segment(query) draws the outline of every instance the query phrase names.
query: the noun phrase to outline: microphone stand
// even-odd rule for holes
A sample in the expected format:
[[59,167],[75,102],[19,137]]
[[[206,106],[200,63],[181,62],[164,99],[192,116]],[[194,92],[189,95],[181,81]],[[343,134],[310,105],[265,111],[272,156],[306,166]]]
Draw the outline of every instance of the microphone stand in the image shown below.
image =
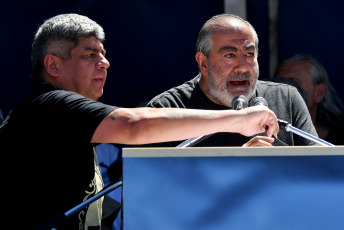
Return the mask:
[[326,141],[312,135],[297,128],[292,126],[292,125],[287,122],[283,120],[277,119],[278,122],[281,128],[282,128],[288,132],[291,132],[301,136],[305,138],[315,142],[323,146],[336,146]]
[[210,134],[208,135],[202,136],[191,138],[187,140],[176,146],[176,148],[181,148],[190,147],[209,137],[210,136],[214,134]]
[[73,214],[81,210],[95,201],[99,199],[108,193],[112,191],[122,185],[122,181],[120,181],[110,186],[109,186],[80,204],[76,206],[68,211],[59,215],[42,226],[36,229],[37,230],[47,230],[45,229],[58,230],[55,228],[50,228],[50,227],[57,222],[60,221],[65,218],[69,217]]
[[[310,134],[299,129],[293,126],[287,122],[279,119],[277,119],[279,126],[288,132],[291,132],[298,135],[315,142],[323,146],[336,146],[328,142]],[[183,148],[192,146],[196,144],[214,134],[208,134],[210,135],[196,137],[192,138],[189,139],[176,146],[176,148]],[[242,95],[233,98],[232,103],[232,108],[239,110],[247,107],[247,102],[246,98]],[[268,106],[267,102],[264,98],[260,97],[256,97],[250,101],[250,106],[262,105],[267,106]]]

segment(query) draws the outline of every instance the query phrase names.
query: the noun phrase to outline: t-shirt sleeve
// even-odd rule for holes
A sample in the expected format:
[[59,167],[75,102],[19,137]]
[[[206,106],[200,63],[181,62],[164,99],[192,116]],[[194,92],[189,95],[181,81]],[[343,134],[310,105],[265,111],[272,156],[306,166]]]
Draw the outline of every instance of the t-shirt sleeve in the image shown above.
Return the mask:
[[49,109],[41,109],[45,113],[49,112],[49,114],[45,114],[53,123],[54,128],[61,131],[65,130],[66,139],[71,138],[75,141],[83,141],[90,142],[94,132],[100,123],[107,115],[118,107],[104,104],[87,98],[73,92],[62,90],[57,90],[42,95],[37,98],[37,104],[40,104],[39,108],[47,107]]

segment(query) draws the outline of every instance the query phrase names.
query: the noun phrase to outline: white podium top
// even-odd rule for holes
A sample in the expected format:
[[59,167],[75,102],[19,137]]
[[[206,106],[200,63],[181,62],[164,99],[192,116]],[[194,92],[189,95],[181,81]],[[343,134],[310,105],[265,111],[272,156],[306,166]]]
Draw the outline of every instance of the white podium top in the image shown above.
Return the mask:
[[260,156],[323,156],[340,155],[344,155],[344,146],[327,147],[319,146],[283,146],[279,147],[250,147],[246,148],[242,147],[198,147],[176,148],[123,148],[123,158],[136,157],[231,157]]

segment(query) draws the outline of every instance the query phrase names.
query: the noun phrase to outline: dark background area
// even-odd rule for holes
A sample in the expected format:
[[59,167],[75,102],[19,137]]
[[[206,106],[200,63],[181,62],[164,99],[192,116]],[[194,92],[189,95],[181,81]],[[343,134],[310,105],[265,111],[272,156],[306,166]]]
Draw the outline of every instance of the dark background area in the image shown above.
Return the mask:
[[[102,102],[123,107],[134,107],[163,91],[180,84],[192,78],[198,73],[197,64],[195,60],[195,44],[199,30],[205,21],[214,15],[224,12],[223,0],[169,0],[159,1],[149,0],[113,1],[109,0],[99,1],[94,0],[42,1],[15,1],[0,2],[0,27],[1,31],[0,42],[3,51],[1,57],[0,107],[5,116],[15,104],[30,91],[31,85],[30,75],[31,71],[30,53],[33,36],[39,25],[46,19],[61,13],[77,13],[85,15],[102,25],[106,34],[106,40],[104,44],[111,66],[108,71],[108,76],[104,91],[104,96],[100,98]],[[344,17],[341,11],[344,5],[343,1],[303,0],[280,0],[278,14],[278,45],[279,61],[298,52],[305,52],[313,55],[323,63],[329,74],[332,83],[340,96],[344,99],[343,80],[341,76],[342,57],[341,53],[344,34],[342,27]],[[269,75],[269,35],[268,0],[247,0],[247,18],[256,29],[260,40],[259,49],[260,79],[267,79]]]

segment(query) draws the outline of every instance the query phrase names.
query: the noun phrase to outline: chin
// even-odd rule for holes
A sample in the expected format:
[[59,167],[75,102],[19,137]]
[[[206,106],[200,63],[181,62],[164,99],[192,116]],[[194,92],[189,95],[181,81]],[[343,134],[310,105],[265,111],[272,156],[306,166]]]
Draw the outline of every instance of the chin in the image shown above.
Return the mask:
[[94,100],[97,100],[101,97],[103,96],[103,89],[100,90],[94,93],[93,97],[97,99]]
[[97,101],[102,95],[98,96],[95,96],[93,100]]
[[96,101],[103,95],[101,94],[97,95],[99,94],[92,94],[94,95],[90,95],[86,97]]

